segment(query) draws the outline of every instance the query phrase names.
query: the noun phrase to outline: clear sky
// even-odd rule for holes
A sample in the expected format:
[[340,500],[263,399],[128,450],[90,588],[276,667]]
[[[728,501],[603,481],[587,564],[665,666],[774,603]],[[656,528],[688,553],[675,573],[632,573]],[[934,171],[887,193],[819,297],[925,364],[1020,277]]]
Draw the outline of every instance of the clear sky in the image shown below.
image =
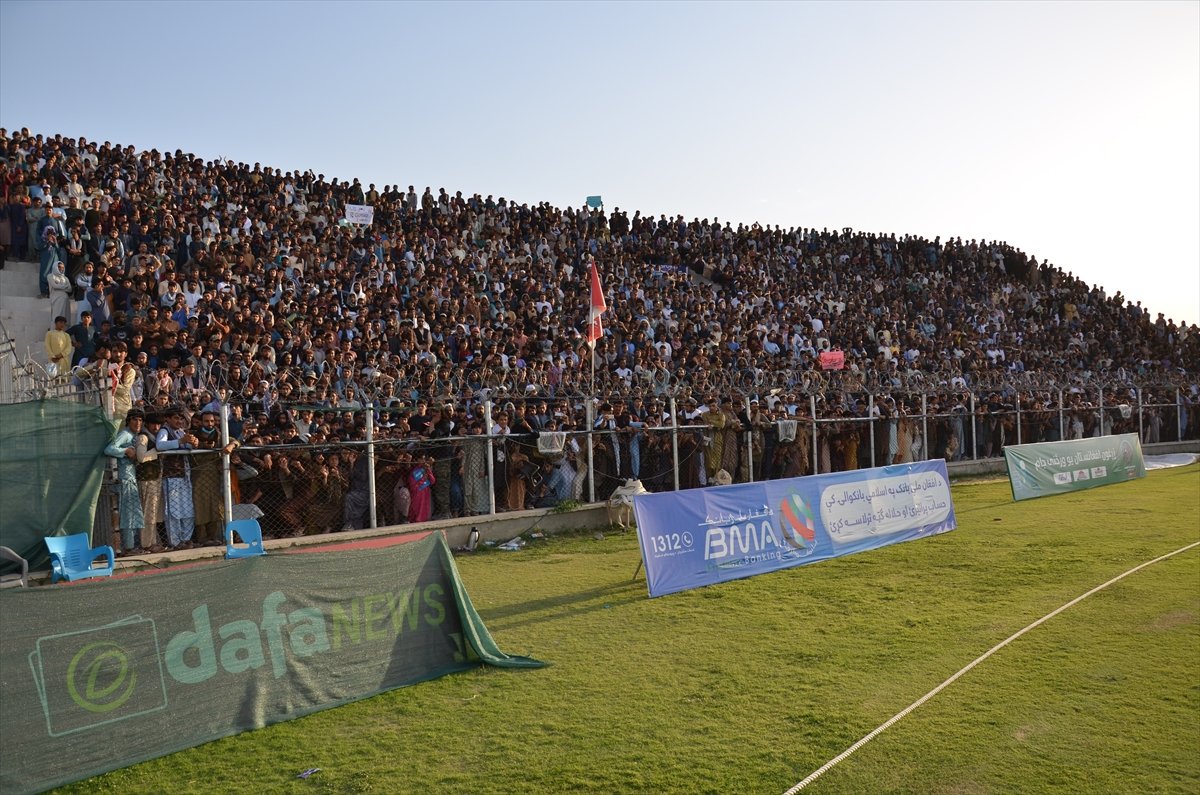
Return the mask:
[[1200,2],[681,3],[81,3],[4,1],[0,3],[0,125],[197,154],[384,184],[396,183],[578,206],[588,194],[601,194],[608,208],[747,222],[1001,240],[1178,321],[1200,322]]

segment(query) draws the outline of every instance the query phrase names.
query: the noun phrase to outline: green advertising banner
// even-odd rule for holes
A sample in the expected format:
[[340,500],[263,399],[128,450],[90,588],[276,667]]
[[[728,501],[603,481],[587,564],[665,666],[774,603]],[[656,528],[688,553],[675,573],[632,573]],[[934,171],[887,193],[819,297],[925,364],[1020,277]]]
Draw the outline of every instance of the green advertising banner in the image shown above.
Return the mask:
[[1135,433],[1044,443],[1005,446],[1004,451],[1013,497],[1016,501],[1086,489],[1145,477],[1146,471],[1139,439]]
[[[97,500],[107,459],[102,452],[113,436],[113,429],[100,408],[61,400],[46,399],[24,403],[0,405],[0,518],[0,545],[9,547],[28,560],[32,571],[49,568],[49,560],[44,537],[86,533],[91,537]],[[15,570],[15,565],[0,560],[0,574]]]
[[543,662],[501,653],[469,601],[442,535],[436,532],[419,541],[373,549],[274,555],[197,566],[143,576],[0,592],[0,793],[36,792],[210,741],[486,663],[506,667],[540,667]]

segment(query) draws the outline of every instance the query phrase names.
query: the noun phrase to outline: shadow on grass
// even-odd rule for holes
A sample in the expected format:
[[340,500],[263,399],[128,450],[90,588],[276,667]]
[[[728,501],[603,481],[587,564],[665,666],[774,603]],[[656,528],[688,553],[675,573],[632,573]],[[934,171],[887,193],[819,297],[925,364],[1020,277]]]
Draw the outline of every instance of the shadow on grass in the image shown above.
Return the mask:
[[993,503],[989,503],[966,508],[954,507],[955,517],[986,510],[993,511],[998,508],[1014,504],[1013,500],[1010,498]]
[[[581,615],[646,599],[644,581],[623,581],[562,596],[537,599],[496,608],[477,611],[486,624],[510,628],[541,623],[569,616]],[[603,600],[604,596],[621,595],[616,599]],[[509,618],[520,619],[512,622],[504,622]]]

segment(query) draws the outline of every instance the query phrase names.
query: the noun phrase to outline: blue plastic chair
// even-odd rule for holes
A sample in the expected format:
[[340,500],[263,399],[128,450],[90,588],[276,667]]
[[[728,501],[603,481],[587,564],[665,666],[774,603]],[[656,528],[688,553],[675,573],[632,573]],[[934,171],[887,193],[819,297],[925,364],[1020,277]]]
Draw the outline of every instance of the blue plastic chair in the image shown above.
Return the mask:
[[[52,583],[62,580],[72,581],[89,578],[112,576],[115,563],[115,556],[113,548],[107,545],[91,548],[87,533],[82,533],[63,537],[48,537],[44,539],[50,555],[52,570]],[[99,568],[93,568],[96,559],[102,556],[106,557],[107,565]]]
[[[262,537],[262,531],[257,519],[243,519],[229,522],[226,526],[225,533],[225,538],[227,549],[225,557],[231,559],[257,556],[265,554]],[[236,533],[239,542],[248,546],[235,546],[234,537]]]

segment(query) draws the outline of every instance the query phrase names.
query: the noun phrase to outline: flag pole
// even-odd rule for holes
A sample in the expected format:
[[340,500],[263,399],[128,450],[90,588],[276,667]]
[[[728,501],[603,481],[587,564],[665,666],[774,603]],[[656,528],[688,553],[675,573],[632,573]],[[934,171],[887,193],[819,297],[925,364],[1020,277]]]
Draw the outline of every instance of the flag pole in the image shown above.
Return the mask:
[[595,381],[596,349],[598,340],[603,336],[601,316],[607,308],[600,282],[595,257],[588,255],[590,289],[589,314],[587,333],[591,362],[591,392],[595,395]]

